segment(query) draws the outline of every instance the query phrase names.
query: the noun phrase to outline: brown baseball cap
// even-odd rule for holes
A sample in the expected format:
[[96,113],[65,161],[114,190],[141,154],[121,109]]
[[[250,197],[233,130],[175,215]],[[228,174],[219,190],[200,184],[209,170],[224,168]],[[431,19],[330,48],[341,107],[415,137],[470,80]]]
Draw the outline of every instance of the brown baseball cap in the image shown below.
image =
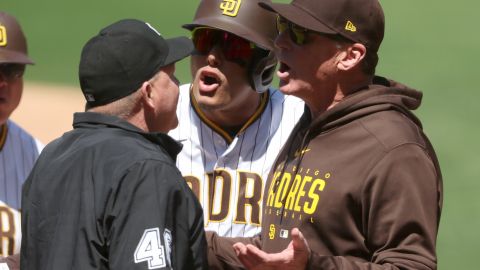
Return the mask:
[[196,12],[193,22],[189,24],[185,24],[181,27],[192,31],[195,27],[206,26],[215,28],[232,33],[245,39],[251,41],[265,49],[273,50],[274,46],[273,43],[276,36],[275,21],[275,15],[263,9],[258,7],[258,3],[265,2],[264,0],[230,1],[218,0],[201,0]]
[[4,12],[0,11],[0,63],[9,63],[28,64],[32,64],[34,63],[28,56],[26,39],[20,25],[14,17]]
[[383,10],[378,0],[293,0],[290,4],[274,3],[259,3],[260,6],[268,10],[276,13],[288,20],[300,26],[320,33],[331,34],[338,34],[352,41],[364,44],[369,50],[378,51],[384,35],[384,15]]

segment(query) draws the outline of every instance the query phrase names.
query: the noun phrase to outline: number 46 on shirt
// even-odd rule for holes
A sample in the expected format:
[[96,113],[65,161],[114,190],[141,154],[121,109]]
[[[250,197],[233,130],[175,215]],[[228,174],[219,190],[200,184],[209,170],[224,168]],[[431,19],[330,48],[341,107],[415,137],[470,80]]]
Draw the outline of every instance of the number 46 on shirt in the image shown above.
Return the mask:
[[154,228],[146,229],[143,234],[138,244],[134,253],[134,263],[140,263],[146,261],[148,264],[148,269],[157,269],[162,268],[167,266],[171,266],[171,252],[172,238],[170,230],[166,229],[163,233],[165,248],[162,244],[161,240],[161,236],[159,228]]

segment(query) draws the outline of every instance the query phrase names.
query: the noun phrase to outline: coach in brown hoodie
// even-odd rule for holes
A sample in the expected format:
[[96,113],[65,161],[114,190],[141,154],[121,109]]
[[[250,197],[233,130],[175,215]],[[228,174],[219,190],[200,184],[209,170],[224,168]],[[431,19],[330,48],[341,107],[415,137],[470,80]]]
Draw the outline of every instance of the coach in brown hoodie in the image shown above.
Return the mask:
[[378,59],[377,52],[384,35],[384,15],[378,0],[295,0],[290,4],[260,4],[265,8],[278,14],[277,26],[279,33],[275,43],[281,65],[278,73],[282,92],[303,98],[308,108],[280,153],[270,174],[265,188],[261,236],[247,239],[230,239],[209,235],[210,263],[212,267],[262,269],[437,269],[437,263],[435,247],[442,202],[442,181],[437,159],[431,144],[423,132],[421,124],[411,111],[420,106],[422,94],[406,86],[374,75]]

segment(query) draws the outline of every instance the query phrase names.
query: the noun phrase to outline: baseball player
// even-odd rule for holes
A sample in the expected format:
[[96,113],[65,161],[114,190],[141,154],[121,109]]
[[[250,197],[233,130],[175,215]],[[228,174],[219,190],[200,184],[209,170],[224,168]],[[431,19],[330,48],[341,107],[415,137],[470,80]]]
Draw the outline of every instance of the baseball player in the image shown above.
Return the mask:
[[44,146],[19,126],[8,118],[19,104],[23,89],[23,76],[26,64],[33,64],[27,53],[27,45],[25,37],[19,24],[13,16],[0,11],[0,256],[8,256],[20,252],[21,234],[19,209],[20,209],[21,188],[41,150]]
[[276,59],[272,50],[275,36],[275,16],[259,8],[258,1],[240,1],[202,0],[197,9],[193,22],[182,26],[191,32],[196,51],[191,58],[192,83],[181,86],[179,103],[177,110],[180,125],[169,133],[172,137],[183,143],[183,148],[177,159],[177,166],[203,206],[206,230],[214,231],[223,236],[252,236],[260,231],[262,193],[265,187],[265,180],[278,153],[304,109],[304,104],[300,99],[284,95],[276,89],[270,87],[276,64]]

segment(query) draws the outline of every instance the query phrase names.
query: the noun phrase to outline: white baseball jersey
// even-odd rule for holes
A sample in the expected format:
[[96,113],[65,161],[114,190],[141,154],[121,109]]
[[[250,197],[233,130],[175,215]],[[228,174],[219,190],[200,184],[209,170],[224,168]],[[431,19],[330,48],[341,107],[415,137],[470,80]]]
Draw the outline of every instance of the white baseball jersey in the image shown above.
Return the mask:
[[283,95],[279,90],[271,89],[262,95],[261,104],[258,109],[236,136],[232,138],[228,133],[207,119],[198,107],[195,101],[190,99],[190,84],[180,86],[180,96],[177,111],[179,126],[168,134],[183,144],[183,148],[177,159],[177,166],[203,206],[205,218],[205,229],[216,232],[222,236],[234,237],[241,236],[252,236],[260,232],[262,199],[265,182],[271,167],[278,153],[304,110],[304,104],[302,100],[296,97]]
[[0,256],[5,256],[20,252],[21,235],[20,218],[19,210],[21,206],[21,192],[22,186],[33,166],[40,152],[43,148],[43,145],[11,120],[7,120],[5,124],[0,127]]

